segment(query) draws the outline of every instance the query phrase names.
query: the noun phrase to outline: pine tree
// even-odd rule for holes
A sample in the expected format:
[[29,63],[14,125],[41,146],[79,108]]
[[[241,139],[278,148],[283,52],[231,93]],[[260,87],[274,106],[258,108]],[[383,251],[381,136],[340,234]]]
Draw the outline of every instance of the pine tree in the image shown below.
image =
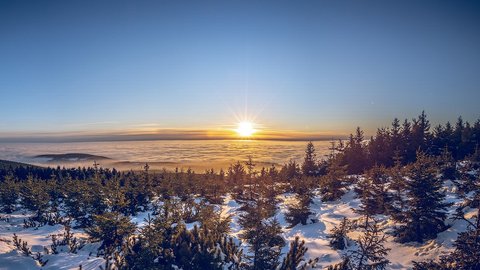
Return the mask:
[[451,153],[448,149],[448,146],[445,146],[442,151],[438,159],[438,162],[439,170],[442,175],[443,179],[448,180],[446,179],[451,180],[455,179],[456,169],[456,164]]
[[[125,265],[125,269],[188,269],[195,270],[205,269],[209,270],[232,269],[239,269],[243,255],[242,251],[237,244],[234,243],[232,238],[228,238],[223,231],[214,226],[210,227],[212,223],[204,223],[200,226],[195,225],[193,229],[188,230],[183,222],[164,211],[170,208],[161,210],[154,219],[149,217],[145,220],[146,224],[141,231],[137,239],[130,244],[127,240],[122,247],[122,252],[124,256]],[[213,224],[217,220],[211,220]]]
[[388,151],[391,156],[395,156],[395,151],[399,151],[400,148],[402,143],[401,132],[401,127],[400,122],[398,118],[395,118],[392,123],[391,126],[390,133],[389,146]]
[[300,241],[300,239],[297,235],[294,240],[290,242],[290,248],[288,252],[284,258],[282,263],[279,269],[277,270],[296,270],[303,267],[300,265],[305,261],[304,257],[308,249],[308,248],[303,245],[305,245],[305,241],[304,240]]
[[367,146],[369,161],[370,164],[375,164],[387,166],[391,166],[393,164],[392,155],[393,157],[393,152],[390,145],[391,135],[389,130],[385,128],[379,128],[375,136],[371,138]]
[[292,181],[293,179],[298,178],[301,176],[301,170],[298,164],[294,160],[290,160],[288,163],[283,166],[280,172],[281,178],[285,179],[288,182]]
[[285,216],[286,220],[289,224],[290,229],[298,224],[306,225],[309,217],[312,213],[310,210],[310,205],[312,202],[311,195],[307,194],[296,194],[296,202],[288,206]]
[[435,176],[435,163],[433,158],[418,150],[417,155],[417,161],[409,166],[407,173],[409,179],[407,182],[407,192],[408,198],[406,204],[406,208],[403,214],[407,223],[398,230],[398,235],[401,242],[415,241],[422,242],[426,239],[431,239],[436,237],[437,233],[446,229],[444,222],[446,218],[446,209],[449,204],[445,202],[445,192],[442,191],[443,181]]
[[308,176],[313,176],[317,175],[316,155],[314,146],[312,142],[308,142],[305,152],[304,161],[301,167],[303,175]]
[[412,126],[408,119],[405,119],[402,125],[401,138],[402,143],[400,147],[401,152],[403,157],[403,164],[407,164],[412,162],[415,161],[416,149],[417,151],[416,147],[413,142],[412,136]]
[[148,217],[145,221],[146,225],[141,229],[136,241],[130,251],[125,257],[128,265],[131,269],[172,269],[172,266],[175,262],[175,255],[173,250],[175,246],[174,240],[176,235],[180,235],[180,231],[184,229],[184,225],[180,218],[179,211],[175,203],[167,200],[155,210],[155,218]]
[[330,161],[327,175],[323,176],[320,181],[320,187],[322,195],[322,201],[332,201],[340,199],[345,193],[344,189],[347,184],[347,177],[346,166],[340,164],[339,159],[334,159]]
[[285,217],[291,228],[298,224],[306,225],[308,220],[309,215],[313,214],[310,209],[310,205],[313,201],[313,195],[312,191],[315,187],[316,183],[316,179],[313,177],[309,177],[303,176],[300,178],[296,178],[291,181],[291,189],[295,194],[294,202],[288,205],[286,215]]
[[175,256],[175,265],[182,269],[205,269],[218,270],[222,269],[220,266],[221,261],[219,256],[217,256],[215,246],[216,244],[209,230],[205,230],[199,229],[196,225],[191,231],[187,230],[182,224],[178,233],[174,237],[173,253]]
[[385,167],[374,166],[371,170],[369,170],[366,174],[358,183],[356,190],[359,195],[362,204],[357,212],[370,215],[383,214],[387,212],[387,208],[391,203],[392,199],[390,195],[387,191],[388,187],[389,178]]
[[6,175],[4,181],[0,183],[0,211],[7,214],[11,213],[15,210],[17,201],[19,197],[18,190],[18,186],[15,182],[12,175]]
[[48,211],[49,207],[50,198],[46,190],[44,181],[35,179],[30,175],[27,180],[24,186],[20,191],[21,195],[21,200],[23,207],[30,210],[35,212],[34,219],[38,221],[43,221],[43,215]]
[[111,249],[122,245],[123,241],[136,231],[136,225],[132,223],[129,218],[117,212],[108,212],[102,215],[94,215],[93,219],[94,221],[92,226],[86,229],[87,234],[89,235],[91,239],[96,240],[103,241],[100,249],[105,249],[107,254],[111,253]]
[[[285,244],[285,242],[279,234],[282,232],[281,227],[277,220],[273,219],[268,221],[263,221],[243,236],[246,241],[249,245],[249,249],[253,255],[247,256],[251,263],[250,269],[256,270],[267,269],[275,269],[279,264],[279,258],[281,253],[281,249]],[[248,235],[249,238],[244,237]]]
[[339,226],[335,226],[332,230],[330,235],[327,237],[331,239],[330,242],[330,246],[335,249],[338,250],[343,250],[346,246],[348,242],[347,236],[348,230],[349,232],[350,227],[348,219],[344,217],[341,222]]
[[412,142],[415,148],[415,149],[419,149],[424,152],[428,152],[431,151],[430,146],[431,139],[429,129],[430,131],[430,124],[428,119],[427,118],[425,111],[422,111],[422,112],[418,117],[417,119],[413,119],[412,136]]
[[242,196],[244,192],[244,188],[246,176],[247,174],[245,170],[245,167],[239,162],[237,162],[229,167],[227,173],[227,181],[229,186],[233,188],[237,196]]
[[367,270],[381,270],[385,269],[389,262],[385,257],[388,253],[389,249],[384,247],[384,244],[386,240],[385,235],[379,225],[378,221],[368,216],[365,216],[365,222],[363,228],[364,231],[362,236],[361,236],[355,241],[358,246],[357,250],[350,251],[348,258],[348,264],[350,269]]
[[389,169],[388,173],[390,177],[390,190],[391,204],[388,211],[396,221],[404,222],[404,215],[403,215],[405,207],[407,194],[406,184],[406,180],[404,174],[404,170],[402,166],[402,161],[398,151],[396,151],[397,153],[395,156],[395,166]]
[[251,255],[246,258],[250,261],[249,269],[257,270],[264,269],[275,269],[279,264],[279,260],[281,249],[285,244],[284,240],[280,235],[282,228],[276,219],[264,220],[264,214],[262,210],[255,202],[250,202],[243,208],[245,213],[240,216],[239,222],[243,229],[243,233],[239,236],[248,243],[248,245]]
[[367,161],[368,159],[366,150],[364,144],[364,134],[360,127],[357,127],[355,135],[351,134],[348,141],[347,146],[343,151],[343,156],[344,162],[348,167],[348,174],[357,174],[362,173],[367,166],[368,166]]
[[256,188],[257,183],[254,180],[255,177],[257,173],[255,170],[255,168],[256,164],[253,161],[252,157],[248,155],[248,159],[245,163],[245,164],[247,168],[247,181],[249,194],[247,198],[250,200],[253,200],[255,195],[254,196],[254,191]]
[[[138,210],[135,204],[134,194],[130,193],[129,194],[130,199],[126,197],[127,193],[125,187],[120,186],[119,181],[114,180],[107,183],[108,199],[110,209],[114,212],[118,212],[126,215],[135,214]],[[131,205],[132,202],[135,205]]]
[[459,159],[463,158],[463,149],[461,148],[462,142],[462,136],[464,128],[465,127],[464,124],[462,117],[460,116],[457,120],[457,122],[456,122],[453,134],[453,140],[455,147],[454,154],[457,159]]

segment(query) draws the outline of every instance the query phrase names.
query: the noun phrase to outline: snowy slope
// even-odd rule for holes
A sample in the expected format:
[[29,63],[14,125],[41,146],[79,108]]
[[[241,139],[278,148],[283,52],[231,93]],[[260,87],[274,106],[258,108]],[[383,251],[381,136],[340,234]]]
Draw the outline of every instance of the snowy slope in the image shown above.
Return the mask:
[[[57,254],[45,254],[44,248],[49,248],[51,244],[51,234],[61,235],[64,230],[63,225],[49,226],[44,226],[40,228],[23,228],[23,219],[28,217],[26,213],[17,212],[9,215],[2,214],[0,222],[0,270],[29,269],[77,269],[81,264],[83,269],[99,269],[99,266],[104,264],[104,259],[96,256],[99,243],[88,244],[76,254],[68,253],[67,249]],[[294,200],[292,193],[279,196],[280,202],[276,217],[284,229],[283,236],[288,241],[298,236],[305,241],[308,248],[307,259],[319,257],[318,267],[322,268],[341,261],[342,251],[333,250],[329,245],[328,235],[332,229],[340,223],[343,217],[354,220],[360,216],[352,210],[359,207],[360,202],[355,193],[351,189],[338,201],[325,203],[321,201],[320,196],[316,196],[311,206],[313,214],[310,218],[317,221],[306,225],[298,225],[292,228],[288,228],[284,217],[288,204]],[[458,233],[466,230],[466,221],[455,221],[450,219],[446,222],[451,225],[449,229],[439,234],[437,238],[422,244],[414,243],[401,244],[393,241],[393,236],[388,236],[386,246],[391,249],[388,258],[391,263],[387,268],[392,269],[409,269],[412,265],[412,261],[420,261],[437,258],[441,255],[446,254],[451,250]],[[232,215],[231,230],[231,235],[237,238],[241,230],[238,220],[240,204],[235,201],[231,196],[227,196],[221,210],[223,215]],[[41,252],[49,262],[42,268],[33,258],[24,255],[15,249],[12,242],[13,233],[17,234],[23,241],[27,241],[33,252]],[[392,231],[395,224],[384,216],[376,216],[382,221],[382,225],[387,233]],[[458,204],[461,200],[453,193],[454,190],[451,185],[446,185],[448,201]],[[150,212],[145,212],[131,218],[140,227],[144,225],[144,220]],[[86,240],[86,236],[82,231],[74,230],[75,236]],[[354,239],[359,236],[357,232],[350,232],[349,238]],[[450,208],[450,216],[453,215],[455,205]],[[355,248],[352,240],[347,248]],[[288,242],[283,251],[288,251]],[[193,227],[193,224],[187,224],[188,227]],[[473,215],[473,211],[468,214]]]

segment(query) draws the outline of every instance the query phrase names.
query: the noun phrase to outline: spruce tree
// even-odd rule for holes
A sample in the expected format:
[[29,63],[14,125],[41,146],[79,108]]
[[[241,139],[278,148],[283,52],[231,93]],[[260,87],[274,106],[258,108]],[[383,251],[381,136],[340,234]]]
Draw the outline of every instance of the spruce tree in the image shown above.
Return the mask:
[[313,176],[317,175],[316,155],[314,146],[312,142],[308,142],[305,152],[304,161],[301,167],[303,175],[308,176]]
[[20,192],[21,196],[21,200],[23,207],[27,209],[35,212],[34,220],[43,221],[43,215],[48,211],[49,207],[50,198],[46,190],[46,186],[45,182],[41,180],[35,179],[30,175],[27,180]]
[[330,235],[326,237],[330,238],[330,246],[335,249],[338,250],[342,250],[347,246],[348,240],[347,234],[350,228],[350,225],[348,219],[344,217],[339,225],[340,226],[335,226],[332,230]]
[[298,178],[301,176],[301,170],[298,164],[298,163],[293,160],[290,160],[288,163],[283,166],[280,172],[281,178],[285,179],[288,182],[292,181],[293,179]]
[[313,190],[315,186],[315,178],[303,176],[304,177],[293,179],[291,183],[291,188],[295,195],[294,202],[288,205],[287,210],[285,217],[290,226],[293,227],[298,224],[306,225],[308,220],[309,215],[313,214],[310,209],[310,205],[313,201]]
[[322,195],[322,201],[332,201],[340,199],[345,193],[344,189],[347,185],[347,174],[345,165],[340,165],[340,160],[335,158],[335,159],[329,161],[328,171],[327,175],[323,176],[320,181],[320,188]]
[[108,212],[101,215],[94,215],[93,220],[93,226],[86,229],[86,233],[90,236],[91,239],[99,241],[103,241],[100,249],[106,250],[106,254],[110,254],[113,248],[121,246],[124,240],[126,239],[135,232],[136,228],[135,224],[132,223],[129,218],[117,212]]
[[406,186],[407,186],[403,168],[402,165],[402,161],[398,150],[395,158],[395,166],[389,169],[388,173],[390,177],[390,184],[389,186],[390,190],[391,204],[389,208],[388,206],[388,211],[391,215],[393,219],[402,222],[404,221],[404,211],[406,202],[407,192]]
[[305,240],[300,241],[300,239],[297,235],[294,240],[290,242],[290,247],[288,252],[285,256],[282,263],[278,269],[279,270],[288,270],[307,269],[307,266],[312,264],[315,260],[311,260],[308,262],[303,262],[305,261],[304,257],[308,249],[305,245]]
[[[393,157],[395,156],[395,152],[400,150],[401,145],[402,141],[401,132],[401,127],[400,122],[398,118],[395,118],[392,123],[391,125],[390,134],[391,135],[389,141],[388,153]],[[396,160],[392,160],[393,162]]]
[[438,158],[438,163],[439,171],[444,179],[447,180],[451,180],[455,179],[456,169],[456,163],[451,153],[448,149],[448,146],[445,146],[442,151],[439,157]]
[[367,270],[365,269],[378,270],[384,270],[390,261],[384,257],[388,254],[389,249],[384,247],[386,239],[385,235],[379,225],[377,220],[366,215],[365,217],[365,222],[362,226],[363,234],[355,241],[358,245],[358,249],[349,252],[348,259],[348,264],[350,269]]
[[403,242],[413,241],[422,242],[427,239],[431,239],[436,237],[437,233],[446,229],[444,222],[446,218],[446,209],[449,204],[445,202],[445,192],[442,190],[443,186],[443,181],[435,176],[435,163],[433,158],[418,150],[417,155],[417,161],[409,166],[407,173],[408,180],[406,184],[408,198],[406,202],[406,208],[403,214],[405,218],[405,225],[399,228],[398,232],[399,240]]
[[364,169],[368,167],[367,160],[368,160],[367,153],[364,143],[364,134],[360,127],[357,127],[355,135],[351,134],[348,142],[346,147],[343,151],[343,159],[348,168],[348,174],[356,174],[363,173]]
[[296,201],[288,206],[285,216],[286,220],[289,224],[290,229],[298,224],[306,225],[309,217],[312,213],[310,210],[310,205],[312,202],[311,196],[307,194],[298,194],[294,197]]
[[285,243],[284,239],[280,235],[282,228],[276,219],[264,220],[264,213],[257,204],[253,202],[250,202],[244,207],[245,213],[240,216],[239,222],[243,229],[243,233],[239,236],[247,242],[251,254],[246,258],[249,260],[250,264],[248,269],[258,270],[263,269],[275,269],[279,264],[279,260],[281,249]]
[[356,191],[360,198],[362,204],[357,212],[370,215],[383,214],[387,213],[387,208],[391,203],[392,199],[390,194],[387,192],[388,188],[389,177],[387,171],[385,167],[374,166],[373,168],[369,170],[363,178],[361,178],[357,185]]
[[379,128],[375,136],[371,138],[367,146],[369,162],[369,164],[375,164],[387,166],[391,166],[393,163],[392,157],[393,155],[393,151],[391,151],[390,143],[391,135],[389,130],[385,128]]
[[415,157],[417,148],[413,142],[412,136],[412,126],[408,119],[405,119],[402,125],[401,138],[402,143],[400,147],[400,150],[403,157],[403,164],[407,164],[412,162],[415,161]]
[[417,119],[413,119],[412,134],[412,142],[415,148],[416,149],[420,149],[421,151],[426,152],[431,151],[430,146],[431,139],[431,135],[429,131],[430,129],[430,123],[424,110],[418,117]]
[[17,201],[19,197],[18,192],[18,185],[14,180],[12,175],[6,175],[4,181],[0,183],[0,211],[7,214],[11,213],[15,210]]

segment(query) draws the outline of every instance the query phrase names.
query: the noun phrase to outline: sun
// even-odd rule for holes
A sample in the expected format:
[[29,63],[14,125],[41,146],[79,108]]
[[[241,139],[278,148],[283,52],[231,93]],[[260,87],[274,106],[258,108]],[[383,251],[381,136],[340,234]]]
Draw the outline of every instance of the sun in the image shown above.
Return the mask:
[[253,123],[246,121],[245,121],[238,123],[238,125],[236,131],[240,137],[251,137],[256,131],[254,128],[254,127]]

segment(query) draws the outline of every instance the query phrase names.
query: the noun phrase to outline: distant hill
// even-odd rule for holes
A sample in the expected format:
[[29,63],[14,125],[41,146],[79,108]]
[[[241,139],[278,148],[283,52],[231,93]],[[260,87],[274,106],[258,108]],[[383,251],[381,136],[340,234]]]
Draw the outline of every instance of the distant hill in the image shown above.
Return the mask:
[[35,167],[40,168],[39,166],[33,165],[30,164],[17,162],[5,160],[0,160],[0,169],[7,169],[10,167],[14,168],[23,167]]
[[46,158],[51,160],[49,161],[76,161],[101,160],[110,159],[110,158],[102,156],[95,155],[82,153],[67,153],[63,154],[46,154],[34,156],[34,158]]

